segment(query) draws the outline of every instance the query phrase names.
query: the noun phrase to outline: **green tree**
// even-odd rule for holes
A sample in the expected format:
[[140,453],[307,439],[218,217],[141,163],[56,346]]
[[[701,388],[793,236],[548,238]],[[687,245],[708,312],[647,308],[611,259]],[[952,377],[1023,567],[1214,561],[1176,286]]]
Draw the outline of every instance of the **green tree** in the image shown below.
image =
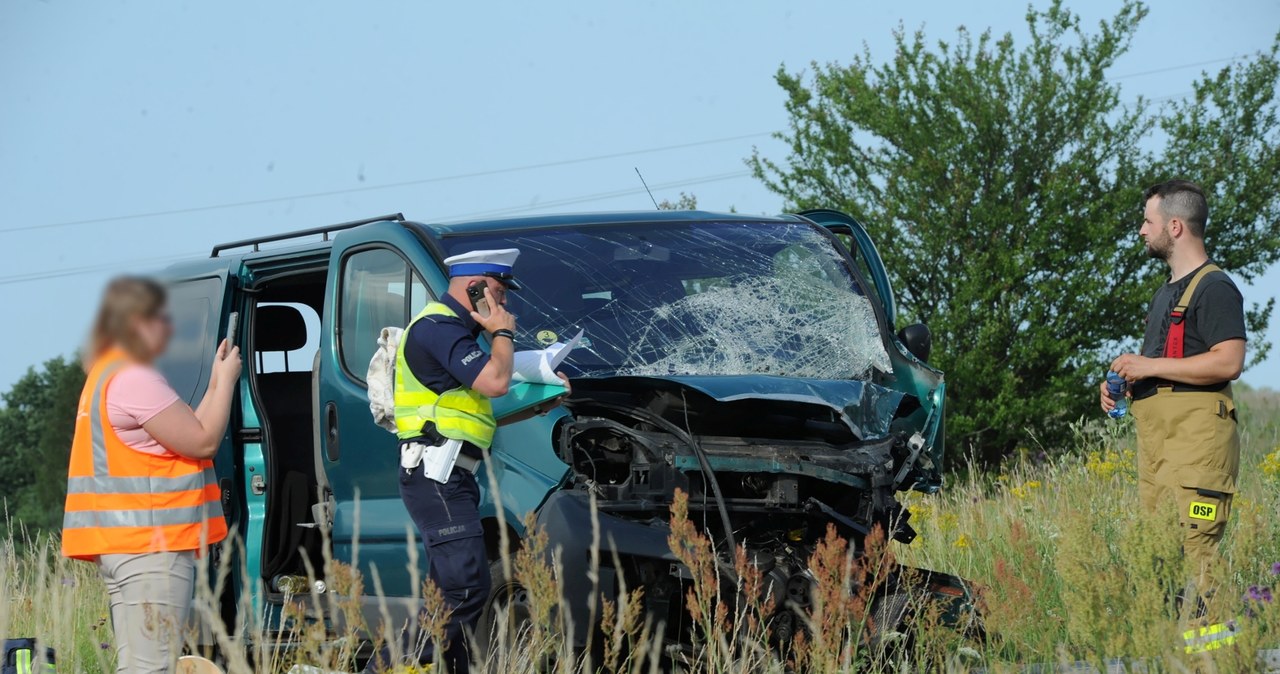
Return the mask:
[[[824,207],[844,209],[862,221],[879,244],[901,306],[900,322],[925,322],[935,334],[934,362],[948,374],[949,445],[993,462],[1019,447],[1064,445],[1069,422],[1096,411],[1096,387],[1110,358],[1136,346],[1150,297],[1167,272],[1163,264],[1147,260],[1138,235],[1142,189],[1173,176],[1196,180],[1210,194],[1209,253],[1240,280],[1253,280],[1280,257],[1280,131],[1276,113],[1277,48],[1201,77],[1189,99],[1161,104],[1125,98],[1107,74],[1128,48],[1147,8],[1132,1],[1091,31],[1057,1],[1045,10],[1028,9],[1029,42],[1019,47],[1011,35],[972,34],[962,27],[953,41],[928,42],[922,32],[897,31],[894,58],[877,65],[866,48],[846,65],[814,63],[809,74],[779,69],[776,79],[786,93],[791,129],[778,135],[790,148],[784,161],[756,154],[748,160],[756,176],[795,208]],[[1267,352],[1262,340],[1272,303],[1248,311],[1254,363]]]
[[681,192],[678,199],[673,202],[666,199],[657,204],[658,210],[697,210],[697,199],[695,195],[685,193]]
[[32,368],[1,397],[4,405],[0,410],[0,492],[10,517],[30,530],[41,531],[56,530],[61,524],[66,482],[66,469],[73,435],[78,399],[85,380],[85,375],[78,362],[59,357],[45,362],[39,369]]

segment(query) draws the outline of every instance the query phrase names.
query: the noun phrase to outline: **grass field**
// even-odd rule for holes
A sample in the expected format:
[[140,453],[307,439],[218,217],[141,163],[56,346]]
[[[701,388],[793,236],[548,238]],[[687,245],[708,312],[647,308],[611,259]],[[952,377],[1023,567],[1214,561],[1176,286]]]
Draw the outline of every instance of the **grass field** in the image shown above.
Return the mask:
[[[919,537],[913,545],[873,546],[867,563],[852,563],[842,541],[830,540],[814,555],[813,568],[818,581],[814,607],[805,614],[813,634],[779,652],[767,646],[769,628],[753,616],[765,607],[730,603],[718,593],[706,540],[677,517],[672,546],[694,573],[695,621],[702,648],[676,662],[686,671],[833,672],[859,666],[887,671],[1010,670],[1018,663],[1092,660],[1118,656],[1152,659],[1163,671],[1256,672],[1255,651],[1280,646],[1280,610],[1269,602],[1280,574],[1280,393],[1238,392],[1244,457],[1213,608],[1234,619],[1242,632],[1235,646],[1195,657],[1181,652],[1181,626],[1167,597],[1182,579],[1176,522],[1143,519],[1137,511],[1133,441],[1129,422],[1081,424],[1074,449],[1049,460],[1030,438],[1022,455],[1004,473],[954,475],[942,494],[906,496]],[[105,593],[92,566],[60,560],[52,543],[8,541],[0,549],[0,636],[37,636],[60,651],[61,671],[112,671],[113,656]],[[618,605],[606,605],[599,619],[606,635],[601,661],[587,661],[568,652],[554,609],[561,579],[539,559],[536,543],[512,560],[513,574],[531,588],[532,629],[485,659],[507,674],[535,670],[635,672],[656,670],[661,649],[636,608],[640,587]],[[893,561],[950,573],[976,582],[989,638],[982,642],[962,639],[922,607],[914,640],[892,633],[872,646],[866,642],[867,591]],[[278,671],[297,661],[350,668],[354,642],[299,628],[300,648],[283,654],[260,645],[230,663],[233,671]],[[334,569],[329,600],[341,611],[342,595],[363,580]],[[745,597],[759,596],[758,580],[741,558],[738,565]],[[872,662],[873,651],[893,646],[889,656]]]

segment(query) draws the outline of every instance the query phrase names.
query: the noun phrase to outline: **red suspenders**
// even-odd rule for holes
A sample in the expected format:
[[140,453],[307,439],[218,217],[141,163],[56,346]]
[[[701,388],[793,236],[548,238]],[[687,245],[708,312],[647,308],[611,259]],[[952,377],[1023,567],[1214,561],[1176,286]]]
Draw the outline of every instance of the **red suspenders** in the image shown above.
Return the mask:
[[1195,290],[1200,282],[1208,273],[1221,270],[1214,264],[1205,264],[1194,276],[1180,298],[1170,315],[1171,320],[1166,338],[1163,356],[1167,358],[1184,358],[1185,319],[1185,315],[1190,304]]

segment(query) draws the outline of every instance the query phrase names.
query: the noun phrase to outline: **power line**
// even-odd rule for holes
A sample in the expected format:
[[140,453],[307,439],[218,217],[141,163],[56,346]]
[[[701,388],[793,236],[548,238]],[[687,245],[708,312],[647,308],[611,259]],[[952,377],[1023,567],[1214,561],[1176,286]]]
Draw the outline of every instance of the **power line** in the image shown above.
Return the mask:
[[1177,99],[1184,98],[1195,93],[1195,90],[1190,90],[1174,94],[1153,98],[1146,99],[1147,102],[1154,103],[1162,102]]
[[[434,219],[436,221],[464,220],[485,217],[522,213],[554,207],[577,204],[645,193],[647,189],[642,188],[630,188],[532,204],[521,205],[448,216]],[[749,170],[738,171],[654,185],[651,187],[656,190],[669,189],[729,180],[752,175]]]
[[715,144],[768,136],[770,131],[664,146],[505,168],[367,186],[331,190],[286,196],[130,214],[23,226],[0,229],[0,234],[15,232],[59,228],[145,218],[184,214],[321,197],[356,193],[466,179],[555,167]]
[[[708,145],[769,136],[772,132],[758,132],[748,134],[628,151],[490,170],[382,184],[322,191],[285,196],[138,213],[13,227],[0,229],[0,234],[16,232],[58,228],[191,213],[356,193],[466,179],[563,166]],[[1231,61],[1241,57],[1233,56],[1114,76],[1108,80],[1116,80],[1142,76]],[[1159,102],[1176,96],[1153,99]]]
[[[184,254],[100,264],[0,277],[0,286],[103,272],[129,268],[144,267],[201,256],[202,251]],[[545,208],[602,200],[615,197],[628,196],[644,192],[644,188],[630,188],[519,206],[514,206],[440,218],[432,218],[432,221],[458,220],[539,210]],[[669,189],[734,179],[751,175],[749,170],[731,172],[692,178],[655,185],[653,189]]]
[[0,277],[0,285],[5,285],[79,275],[159,264],[199,256],[201,252],[194,252],[185,254],[172,254],[160,257],[106,263],[38,272],[33,272]]
[[1228,57],[1193,63],[1170,66],[1162,68],[1116,76],[1107,79],[1111,81],[1174,71],[1193,67],[1197,67],[1232,61],[1242,57],[1236,56]]
[[[771,135],[770,131],[674,145],[484,171],[378,185],[290,196],[110,217],[0,229],[0,233],[45,229],[196,212],[383,189],[463,179],[546,168],[734,141]],[[646,188],[630,188],[544,202],[465,213],[431,219],[435,221],[452,221],[521,213],[644,193]],[[174,261],[202,255],[198,252],[146,259],[0,277],[0,286],[93,273],[115,269]],[[654,189],[669,189],[734,179],[750,175],[750,171],[738,171],[654,185]],[[1241,57],[1229,57],[1122,75],[1110,79],[1123,79],[1231,61]],[[1191,95],[1194,91],[1146,99],[1150,102],[1161,102]]]

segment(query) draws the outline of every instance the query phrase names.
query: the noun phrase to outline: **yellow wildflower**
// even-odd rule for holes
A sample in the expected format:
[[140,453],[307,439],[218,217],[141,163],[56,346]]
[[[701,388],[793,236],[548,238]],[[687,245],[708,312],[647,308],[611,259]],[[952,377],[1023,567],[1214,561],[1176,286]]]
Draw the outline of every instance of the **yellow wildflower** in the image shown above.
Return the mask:
[[958,548],[966,548],[970,547],[970,542],[968,538],[965,534],[960,534],[954,542],[954,546]]
[[1132,450],[1127,449],[1120,451],[1111,450],[1090,452],[1086,457],[1085,468],[1088,473],[1099,478],[1108,479],[1117,474],[1122,475],[1128,481],[1132,482],[1135,454]]
[[1273,452],[1264,457],[1263,461],[1259,466],[1260,471],[1265,475],[1272,477],[1280,476],[1280,446],[1277,446]]
[[1016,499],[1024,499],[1030,496],[1031,492],[1041,487],[1042,483],[1037,480],[1029,480],[1020,485],[1011,488],[1010,492]]

